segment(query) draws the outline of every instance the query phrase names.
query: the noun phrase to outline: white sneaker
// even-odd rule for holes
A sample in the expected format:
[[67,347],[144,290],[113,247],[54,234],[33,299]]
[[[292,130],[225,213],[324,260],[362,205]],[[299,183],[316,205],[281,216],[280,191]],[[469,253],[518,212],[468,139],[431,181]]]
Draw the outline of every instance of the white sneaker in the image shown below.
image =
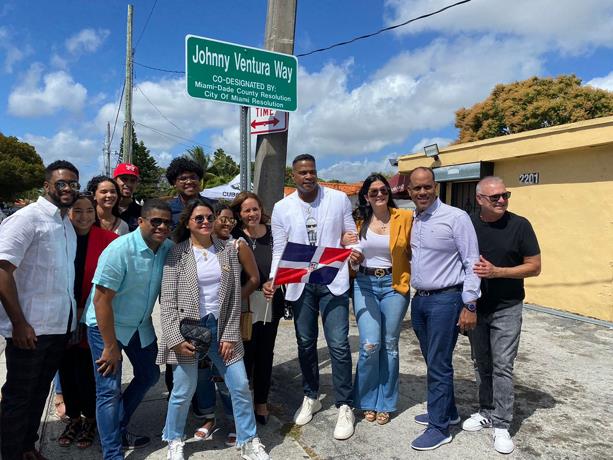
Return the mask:
[[492,426],[491,420],[490,420],[483,416],[479,413],[473,413],[468,420],[467,418],[462,425],[462,429],[466,431],[478,431],[484,428],[491,428]]
[[241,448],[241,457],[246,460],[269,460],[270,458],[264,449],[265,445],[261,444],[259,438],[256,437],[244,444]]
[[313,414],[321,410],[322,406],[319,400],[310,398],[307,396],[305,396],[302,404],[296,412],[294,416],[294,420],[295,424],[300,426],[305,425],[311,421],[313,417]]
[[347,405],[340,405],[336,426],[334,432],[334,438],[338,440],[344,440],[349,438],[353,435],[354,431],[354,424],[355,420],[353,412],[351,408]]
[[173,440],[168,443],[167,460],[184,460],[183,450],[184,442],[180,440]]
[[495,450],[500,453],[505,454],[510,454],[514,449],[514,444],[508,430],[504,429],[495,428],[493,433],[494,445]]

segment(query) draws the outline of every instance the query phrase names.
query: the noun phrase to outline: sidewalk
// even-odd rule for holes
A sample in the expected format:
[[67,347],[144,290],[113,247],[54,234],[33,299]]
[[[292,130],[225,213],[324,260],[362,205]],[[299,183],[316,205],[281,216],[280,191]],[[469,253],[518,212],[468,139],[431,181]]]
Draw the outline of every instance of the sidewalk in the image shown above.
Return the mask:
[[[516,451],[508,457],[514,459],[611,458],[613,382],[613,330],[530,311],[525,311],[520,351],[516,362],[515,381],[516,386],[515,419],[511,430],[516,444]],[[425,411],[425,368],[409,319],[403,325],[400,343],[401,373],[399,411],[386,426],[366,423],[356,411],[356,434],[348,441],[335,441],[332,436],[337,412],[334,406],[329,360],[323,339],[319,341],[322,409],[307,426],[299,428],[291,423],[293,413],[302,400],[301,377],[297,360],[293,324],[282,320],[277,341],[271,396],[272,415],[267,426],[257,428],[262,441],[275,460],[297,459],[361,459],[437,458],[446,459],[484,458],[503,458],[492,449],[490,430],[470,434],[455,428],[453,442],[431,452],[418,452],[410,449],[410,442],[423,429],[412,421],[414,416]],[[152,435],[154,441],[147,448],[126,453],[126,459],[166,459],[166,448],[160,437],[166,411],[164,376],[148,395],[134,416],[131,428],[134,432]],[[475,410],[476,390],[467,338],[460,336],[454,357],[456,399],[463,420]],[[60,448],[56,440],[64,425],[48,412],[45,420],[42,453],[51,459],[100,459],[101,455],[98,445],[82,452],[75,447]],[[223,425],[210,442],[191,442],[186,445],[186,459],[240,459],[239,452],[224,445],[226,429]],[[351,320],[350,341],[355,363],[359,341],[354,319]],[[196,420],[189,417],[187,432],[191,434],[197,426]],[[124,380],[130,380],[130,370],[125,367]]]

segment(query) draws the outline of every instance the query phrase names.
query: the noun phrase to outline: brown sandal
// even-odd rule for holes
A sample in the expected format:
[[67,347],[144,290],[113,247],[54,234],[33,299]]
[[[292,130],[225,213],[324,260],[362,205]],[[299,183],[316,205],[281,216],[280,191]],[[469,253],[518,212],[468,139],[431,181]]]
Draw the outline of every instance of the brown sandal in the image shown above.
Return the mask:
[[383,425],[388,423],[390,420],[390,414],[387,412],[379,412],[378,414],[377,412],[376,420],[379,425]]
[[58,439],[58,444],[63,447],[69,447],[79,434],[81,430],[81,418],[78,419],[70,419],[66,427]]
[[368,410],[364,411],[363,412],[365,421],[372,422],[376,421],[377,415],[376,411]]
[[95,438],[96,432],[96,424],[95,420],[86,420],[82,424],[82,428],[76,439],[76,446],[80,449],[85,449],[90,447],[93,443]]

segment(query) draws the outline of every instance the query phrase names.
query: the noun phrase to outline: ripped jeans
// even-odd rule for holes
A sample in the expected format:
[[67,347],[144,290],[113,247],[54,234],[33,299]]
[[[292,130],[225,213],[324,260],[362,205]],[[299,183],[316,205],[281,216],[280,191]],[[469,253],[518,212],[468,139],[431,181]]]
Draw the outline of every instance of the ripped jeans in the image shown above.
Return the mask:
[[355,407],[362,410],[373,410],[379,412],[395,412],[398,396],[399,363],[398,344],[401,325],[408,309],[409,295],[402,295],[392,288],[391,274],[381,277],[363,274],[358,272],[354,284],[354,311],[358,326],[360,339],[359,357],[355,376],[354,393]]

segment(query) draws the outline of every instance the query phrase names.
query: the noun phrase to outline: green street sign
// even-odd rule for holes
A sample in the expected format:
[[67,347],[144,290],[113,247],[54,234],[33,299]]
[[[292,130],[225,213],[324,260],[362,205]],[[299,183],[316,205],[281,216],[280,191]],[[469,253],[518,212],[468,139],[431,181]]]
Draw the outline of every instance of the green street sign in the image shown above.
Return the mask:
[[295,56],[244,46],[192,35],[186,35],[186,77],[187,93],[193,97],[246,106],[264,107],[285,111],[295,111],[297,107],[297,60]]

